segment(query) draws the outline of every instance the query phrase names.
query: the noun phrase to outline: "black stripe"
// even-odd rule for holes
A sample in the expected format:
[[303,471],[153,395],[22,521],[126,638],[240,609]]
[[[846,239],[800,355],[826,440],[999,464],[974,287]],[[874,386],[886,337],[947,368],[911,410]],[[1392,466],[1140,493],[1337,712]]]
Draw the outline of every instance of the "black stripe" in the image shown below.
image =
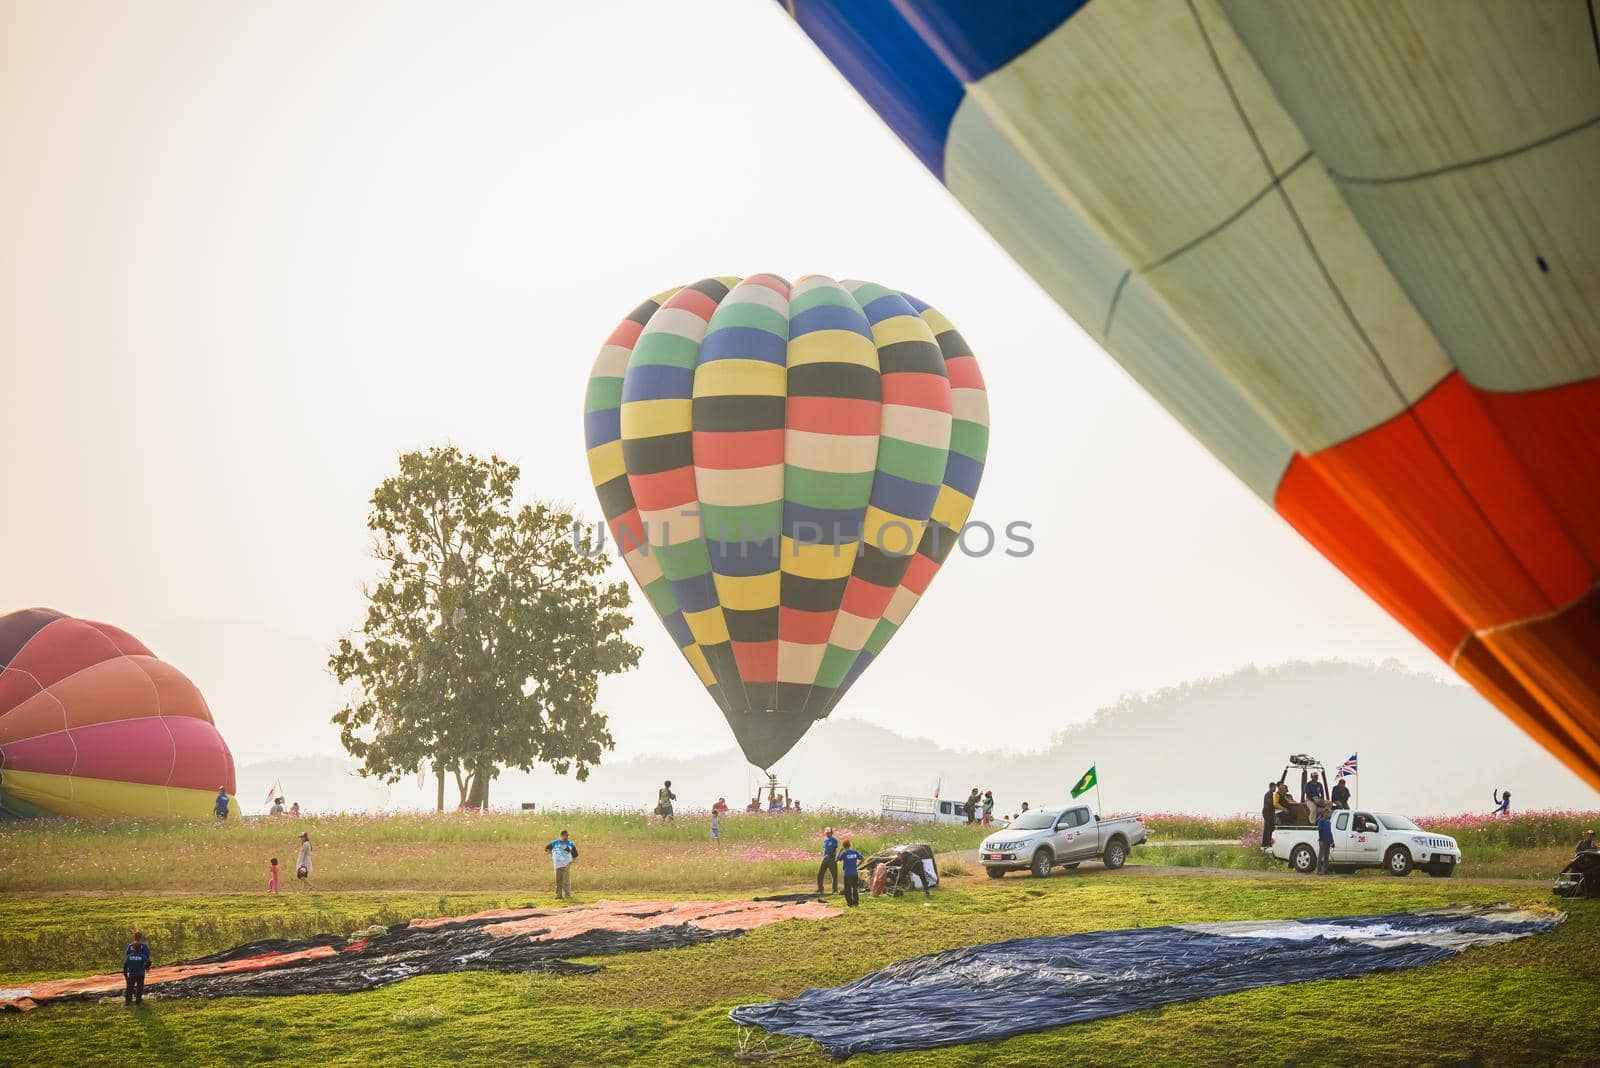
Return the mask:
[[697,282],[687,288],[694,290],[710,297],[719,304],[728,293],[729,289],[726,285],[714,278],[707,278]]
[[788,392],[790,397],[833,397],[877,401],[881,401],[881,383],[878,371],[858,364],[839,362],[824,362],[788,368]]
[[737,712],[749,710],[748,701],[732,650],[731,643],[723,642],[712,645],[700,645],[715,678],[722,686],[729,710]]
[[810,684],[786,682],[777,682],[775,707],[778,712],[794,714],[801,713],[813,688]]
[[694,431],[711,432],[733,432],[784,428],[786,418],[786,398],[781,396],[735,395],[695,397],[692,403],[692,426]]
[[614,519],[630,511],[634,506],[634,498],[625,474],[616,477],[597,487],[596,491],[604,516],[608,519]]
[[661,306],[659,302],[652,300],[647,300],[636,307],[628,316],[627,320],[641,325],[646,325],[650,319]]
[[[911,560],[911,554],[891,555],[867,541],[860,546],[852,571],[853,577],[884,587],[895,588],[899,585]],[[891,548],[896,544],[891,541]]]
[[693,465],[692,437],[688,432],[643,438],[623,440],[624,467],[629,474],[635,476],[653,474]]
[[753,714],[769,714],[776,706],[776,684],[771,682],[751,682],[744,682],[747,698]]
[[839,608],[848,579],[844,577],[833,579],[814,579],[788,573],[783,573],[780,580],[780,605],[792,609],[817,612],[834,611]]
[[724,607],[724,613],[730,637],[733,641],[749,643],[773,641],[779,636],[779,609],[775,606],[767,609],[751,610],[736,610]]
[[803,711],[805,715],[813,719],[825,718],[833,705],[837,703],[839,692],[832,687],[814,686],[807,698]]
[[938,334],[936,339],[945,360],[973,355],[972,350],[958,331],[951,329]]
[[930,373],[945,376],[944,358],[938,347],[930,341],[911,340],[891,343],[878,348],[880,369],[882,374],[915,372]]
[[917,550],[918,554],[942,565],[958,543],[958,533],[946,524],[934,521],[927,524]]

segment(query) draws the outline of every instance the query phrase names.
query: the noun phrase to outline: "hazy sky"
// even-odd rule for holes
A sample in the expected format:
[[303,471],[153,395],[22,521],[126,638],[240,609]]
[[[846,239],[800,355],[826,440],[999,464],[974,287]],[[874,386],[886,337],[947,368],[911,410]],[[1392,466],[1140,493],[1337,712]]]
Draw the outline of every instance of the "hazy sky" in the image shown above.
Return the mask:
[[[818,273],[878,280],[937,304],[976,348],[992,394],[992,448],[974,519],[1032,522],[1038,550],[1029,558],[952,559],[906,626],[837,712],[956,745],[1030,747],[1120,695],[1255,663],[1301,658],[1387,659],[1444,672],[1437,660],[1353,587],[1183,431],[1049,301],[894,138],[772,2],[423,4],[63,3],[0,1],[0,442],[7,458],[0,561],[0,611],[38,604],[123,625],[197,680],[238,760],[338,750],[325,650],[362,616],[366,499],[402,451],[447,442],[519,462],[526,494],[574,502],[597,517],[584,459],[580,407],[590,360],[612,327],[644,296],[705,274]],[[622,755],[698,752],[730,743],[720,717],[641,599],[635,603],[643,666],[602,688]]]

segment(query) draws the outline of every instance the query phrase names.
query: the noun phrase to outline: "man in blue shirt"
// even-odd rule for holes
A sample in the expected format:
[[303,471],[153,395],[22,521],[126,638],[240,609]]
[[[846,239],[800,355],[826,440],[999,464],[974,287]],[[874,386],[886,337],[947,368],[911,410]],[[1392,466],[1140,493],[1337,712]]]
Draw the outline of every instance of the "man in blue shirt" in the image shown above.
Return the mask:
[[555,897],[559,899],[572,897],[570,882],[570,871],[572,862],[578,857],[578,851],[567,830],[562,829],[558,839],[552,841],[543,848],[551,856],[555,871],[556,883]]
[[122,971],[125,977],[125,1005],[141,1004],[146,971],[150,965],[152,957],[149,945],[144,942],[142,932],[135,931],[133,937],[133,942],[126,947]]
[[1325,798],[1324,787],[1320,781],[1318,773],[1311,772],[1309,782],[1305,783],[1302,790],[1302,800],[1311,806],[1314,810],[1320,807]]
[[1331,820],[1332,808],[1325,803],[1319,807],[1317,821],[1319,847],[1318,874],[1329,874],[1331,870],[1331,851],[1334,840]]
[[850,841],[847,837],[842,843],[843,849],[838,858],[843,866],[844,894],[847,906],[854,907],[859,905],[859,884],[858,867],[864,856],[852,847]]
[[214,811],[216,818],[223,820],[228,819],[229,809],[229,799],[225,787],[219,787],[218,795],[215,800]]
[[822,857],[817,874],[817,894],[823,894],[823,873],[831,873],[832,893],[839,893],[839,874],[836,855],[839,847],[839,841],[834,836],[832,828],[828,827],[824,831],[825,836],[822,846]]

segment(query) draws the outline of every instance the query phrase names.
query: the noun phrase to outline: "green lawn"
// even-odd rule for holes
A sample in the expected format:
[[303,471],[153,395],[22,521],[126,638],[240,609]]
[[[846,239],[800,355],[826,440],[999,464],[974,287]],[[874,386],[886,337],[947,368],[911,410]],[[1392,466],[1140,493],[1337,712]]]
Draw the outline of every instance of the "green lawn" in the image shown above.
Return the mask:
[[[302,1063],[730,1064],[744,1039],[789,1064],[829,1063],[816,1047],[779,1037],[744,1034],[725,1017],[729,1007],[843,982],[906,956],[1018,936],[1189,921],[1369,913],[1456,903],[1556,904],[1542,885],[1510,890],[1423,879],[1168,878],[1130,868],[1116,874],[1093,869],[1048,879],[955,877],[927,904],[920,895],[872,901],[834,920],[777,924],[734,939],[690,948],[597,959],[605,970],[586,976],[460,974],[417,979],[365,994],[209,1001],[152,1001],[140,1012],[99,1004],[50,1006],[0,1019],[0,1063],[38,1065],[112,1062],[194,1066],[291,1060]],[[931,1065],[1298,1062],[1593,1062],[1600,1040],[1600,910],[1593,902],[1571,902],[1568,922],[1553,934],[1471,952],[1454,961],[1409,972],[1245,992],[994,1043],[891,1057],[862,1056],[857,1062]],[[349,930],[415,915],[457,913],[489,905],[552,903],[541,878],[535,890],[490,893],[325,892],[269,900],[256,895],[10,894],[1,897],[0,986],[37,977],[114,969],[127,929],[137,923],[153,938],[159,962],[221,949],[248,938]],[[739,895],[712,881],[697,896]],[[793,878],[779,873],[773,888],[798,889]],[[599,897],[580,883],[579,903]]]

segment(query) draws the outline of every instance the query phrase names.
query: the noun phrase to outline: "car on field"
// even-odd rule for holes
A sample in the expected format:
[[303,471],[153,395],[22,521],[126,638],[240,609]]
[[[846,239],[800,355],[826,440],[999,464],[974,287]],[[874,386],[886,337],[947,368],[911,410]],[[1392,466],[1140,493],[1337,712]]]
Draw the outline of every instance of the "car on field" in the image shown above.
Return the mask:
[[980,845],[979,857],[989,878],[1001,878],[1009,871],[1028,870],[1036,877],[1046,877],[1056,867],[1076,868],[1081,861],[1100,858],[1109,870],[1122,867],[1132,848],[1145,842],[1148,835],[1141,815],[1102,820],[1086,805],[1071,805],[1057,808],[1043,808],[1024,813],[1006,827],[987,836]]
[[[1461,849],[1454,838],[1424,830],[1408,818],[1392,813],[1369,810],[1338,810],[1331,819],[1334,837],[1329,860],[1335,872],[1347,873],[1363,867],[1379,867],[1396,876],[1405,876],[1417,867],[1436,877],[1451,877],[1461,861]],[[1276,858],[1287,862],[1292,869],[1306,875],[1317,871],[1319,839],[1316,826],[1306,827],[1281,827],[1273,831],[1269,852]]]
[[[881,814],[887,820],[912,822],[967,823],[964,799],[958,800],[896,795],[882,795],[880,799]],[[976,816],[981,817],[981,807],[975,809]]]

